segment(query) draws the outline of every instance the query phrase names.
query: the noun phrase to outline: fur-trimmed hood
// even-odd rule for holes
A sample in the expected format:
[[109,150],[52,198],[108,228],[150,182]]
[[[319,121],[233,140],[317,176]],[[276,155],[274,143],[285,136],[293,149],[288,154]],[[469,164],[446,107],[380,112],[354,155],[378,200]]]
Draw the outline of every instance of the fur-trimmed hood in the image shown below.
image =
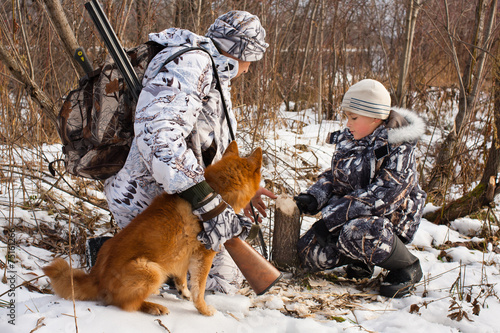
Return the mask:
[[406,109],[392,106],[390,115],[386,122],[386,126],[388,131],[388,142],[391,144],[399,144],[405,142],[410,142],[419,140],[425,133],[426,129],[425,121],[413,111]]

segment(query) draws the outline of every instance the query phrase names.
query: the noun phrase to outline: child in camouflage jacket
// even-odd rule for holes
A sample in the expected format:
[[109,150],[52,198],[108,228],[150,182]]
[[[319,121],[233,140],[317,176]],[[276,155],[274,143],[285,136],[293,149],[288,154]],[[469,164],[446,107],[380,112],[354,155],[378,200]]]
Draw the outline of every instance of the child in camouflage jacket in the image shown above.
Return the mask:
[[302,213],[314,215],[321,211],[322,217],[300,238],[298,245],[299,255],[303,266],[314,271],[330,269],[348,264],[346,271],[349,278],[371,277],[374,264],[390,271],[380,286],[380,294],[390,297],[401,297],[409,293],[410,288],[422,278],[422,272],[418,258],[411,254],[405,245],[412,240],[420,222],[427,194],[419,186],[416,168],[415,145],[425,131],[424,121],[410,110],[391,108],[391,98],[384,86],[378,81],[367,79],[352,85],[343,98],[342,108],[347,118],[347,129],[330,134],[329,142],[337,147],[332,157],[331,168],[320,175],[318,181],[304,192],[294,198]]

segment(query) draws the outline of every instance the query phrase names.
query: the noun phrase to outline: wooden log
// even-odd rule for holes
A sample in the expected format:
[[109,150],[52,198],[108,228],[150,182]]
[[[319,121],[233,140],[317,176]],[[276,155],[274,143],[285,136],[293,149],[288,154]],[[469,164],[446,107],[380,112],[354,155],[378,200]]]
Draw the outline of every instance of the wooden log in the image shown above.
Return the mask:
[[271,254],[271,258],[276,267],[282,270],[289,270],[298,267],[299,263],[299,260],[297,252],[297,242],[299,238],[301,224],[300,213],[295,203],[291,197],[284,195],[280,195],[276,201],[276,206],[273,239],[273,245]]

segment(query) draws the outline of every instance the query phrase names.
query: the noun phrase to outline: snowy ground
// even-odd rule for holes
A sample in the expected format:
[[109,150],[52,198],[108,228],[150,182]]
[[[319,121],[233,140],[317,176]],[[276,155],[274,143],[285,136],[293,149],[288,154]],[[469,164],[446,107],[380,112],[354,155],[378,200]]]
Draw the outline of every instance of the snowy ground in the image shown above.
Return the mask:
[[[48,181],[43,181],[13,173],[14,181],[9,179],[11,173],[22,169],[1,167],[0,174],[0,265],[3,279],[0,285],[0,332],[165,332],[178,333],[201,332],[362,332],[499,332],[500,295],[500,249],[497,238],[492,237],[498,230],[498,224],[470,218],[457,219],[448,227],[435,225],[424,219],[409,249],[421,260],[424,277],[413,294],[402,299],[388,299],[377,295],[377,284],[383,272],[377,268],[373,280],[356,282],[342,279],[342,268],[311,276],[293,276],[290,272],[267,294],[258,297],[246,286],[237,295],[207,294],[205,299],[219,311],[212,317],[204,317],[198,313],[191,302],[179,298],[176,292],[167,289],[151,299],[168,307],[171,314],[157,317],[140,313],[128,313],[111,306],[104,306],[94,302],[71,302],[47,293],[49,285],[40,268],[54,257],[53,248],[67,249],[62,242],[68,235],[67,215],[71,212],[73,244],[81,221],[94,220],[96,233],[105,232],[109,217],[108,213],[48,185],[56,181],[46,173],[39,175]],[[288,119],[278,128],[267,129],[266,141],[259,143],[267,153],[263,173],[263,183],[271,181],[295,192],[305,189],[310,183],[306,178],[328,167],[332,147],[323,143],[327,132],[338,129],[339,123],[323,122],[322,126],[315,125],[314,115],[310,112],[282,113],[283,119]],[[3,166],[8,156],[15,159],[18,166],[30,167],[28,163],[34,153],[6,150],[2,148]],[[59,151],[60,147],[48,146],[42,152],[50,161]],[[84,195],[102,199],[102,194],[88,186]],[[239,138],[240,147],[249,147],[251,140],[247,134]],[[304,232],[315,220],[307,216],[301,225]],[[6,261],[7,247],[11,247],[14,263]],[[74,266],[79,265],[79,255],[72,255]],[[264,219],[264,226],[272,225],[272,220]],[[498,216],[499,212],[494,208],[492,213]]]

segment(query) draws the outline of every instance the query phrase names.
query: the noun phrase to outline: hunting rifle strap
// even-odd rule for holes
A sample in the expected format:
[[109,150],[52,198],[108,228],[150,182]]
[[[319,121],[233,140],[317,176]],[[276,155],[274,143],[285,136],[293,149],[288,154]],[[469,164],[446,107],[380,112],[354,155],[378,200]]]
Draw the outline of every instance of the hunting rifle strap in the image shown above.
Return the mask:
[[223,109],[225,115],[229,130],[232,141],[235,141],[235,135],[233,131],[228,112],[227,107],[219,77],[216,65],[211,54],[210,55],[209,51],[201,47],[187,47],[180,50],[175,53],[168,58],[166,60],[159,68],[161,68],[179,56],[187,52],[195,50],[199,50],[205,52],[209,56],[211,61],[215,79],[216,79],[216,88],[219,92],[221,96],[221,100]]

